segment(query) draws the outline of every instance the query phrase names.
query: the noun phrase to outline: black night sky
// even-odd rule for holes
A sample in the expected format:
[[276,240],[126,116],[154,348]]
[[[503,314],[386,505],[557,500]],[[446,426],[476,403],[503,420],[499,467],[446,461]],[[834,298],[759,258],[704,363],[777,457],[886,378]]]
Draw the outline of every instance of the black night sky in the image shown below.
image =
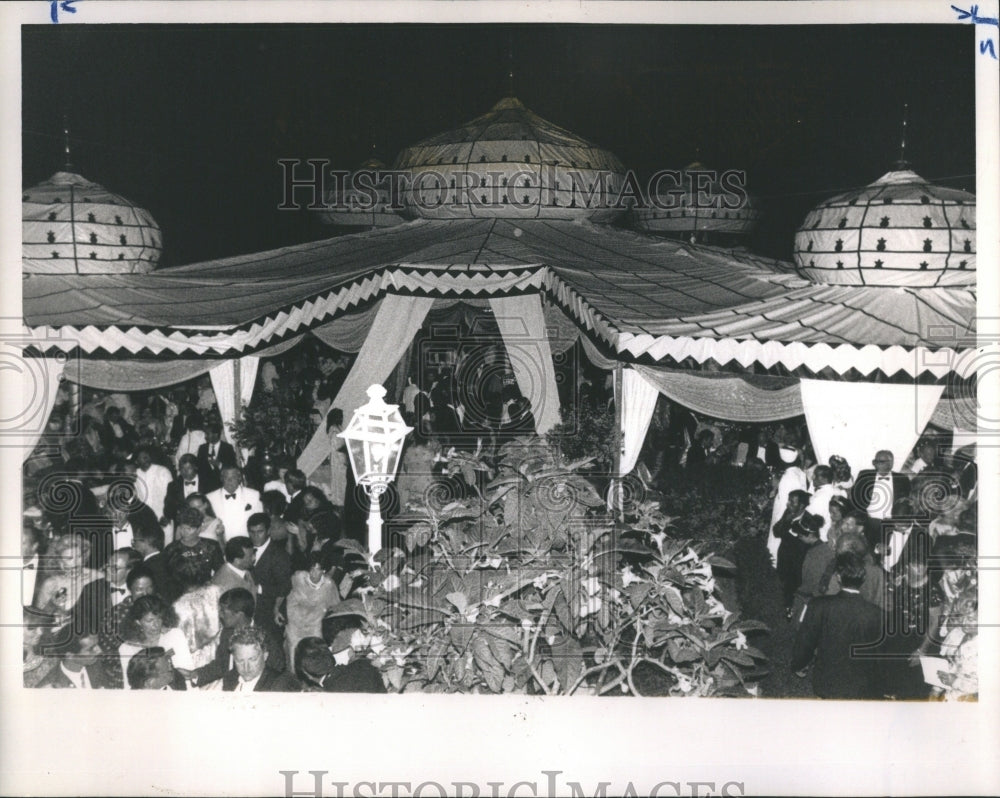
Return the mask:
[[31,186],[63,167],[62,115],[69,115],[74,170],[150,210],[163,230],[166,266],[288,245],[332,235],[307,212],[278,211],[282,185],[279,158],[329,158],[335,168],[352,169],[373,152],[389,165],[402,147],[482,114],[508,92],[508,64],[513,63],[513,92],[537,114],[611,150],[641,175],[699,160],[712,168],[745,168],[750,192],[760,197],[765,217],[750,247],[759,253],[789,259],[793,232],[811,206],[838,190],[869,183],[888,170],[898,157],[903,103],[910,104],[906,154],[918,174],[946,185],[975,191],[974,30],[968,25],[771,26],[399,25],[53,25],[23,27],[23,185]]

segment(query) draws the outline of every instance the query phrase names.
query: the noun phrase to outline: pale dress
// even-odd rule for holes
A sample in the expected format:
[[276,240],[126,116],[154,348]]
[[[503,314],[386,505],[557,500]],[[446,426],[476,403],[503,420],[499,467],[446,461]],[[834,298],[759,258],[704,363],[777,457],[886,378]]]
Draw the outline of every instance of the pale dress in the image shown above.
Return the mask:
[[310,580],[308,571],[298,571],[292,575],[292,589],[287,599],[286,606],[287,617],[286,634],[290,663],[294,655],[295,647],[302,638],[312,636],[321,636],[323,618],[328,610],[340,603],[340,597],[335,583],[325,573],[317,585]]

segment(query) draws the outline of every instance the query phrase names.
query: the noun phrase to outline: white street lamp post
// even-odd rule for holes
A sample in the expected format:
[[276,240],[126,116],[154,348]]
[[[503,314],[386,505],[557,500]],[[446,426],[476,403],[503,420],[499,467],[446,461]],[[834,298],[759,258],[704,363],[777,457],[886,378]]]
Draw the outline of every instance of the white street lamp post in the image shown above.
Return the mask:
[[396,405],[389,405],[384,402],[386,392],[383,386],[375,384],[369,387],[366,392],[370,401],[356,409],[346,428],[337,435],[346,441],[351,466],[357,484],[364,487],[371,500],[371,507],[368,520],[368,544],[370,552],[374,554],[380,550],[382,538],[382,522],[379,499],[396,476],[405,437],[413,429],[406,425]]

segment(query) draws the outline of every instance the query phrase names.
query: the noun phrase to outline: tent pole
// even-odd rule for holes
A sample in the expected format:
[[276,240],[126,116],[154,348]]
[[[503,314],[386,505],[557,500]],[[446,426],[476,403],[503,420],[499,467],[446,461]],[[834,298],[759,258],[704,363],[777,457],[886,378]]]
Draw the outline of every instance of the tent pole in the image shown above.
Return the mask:
[[614,372],[614,396],[615,432],[617,443],[615,450],[613,464],[612,495],[613,499],[613,511],[616,518],[620,518],[623,512],[622,478],[621,471],[623,436],[622,432],[623,412],[623,368],[620,361],[615,363]]
[[[233,419],[234,423],[238,421],[241,409],[241,372],[240,359],[237,357],[232,360],[233,366],[234,406],[234,412]],[[242,469],[244,465],[243,457],[241,448],[238,444],[233,447],[236,455],[238,465]]]

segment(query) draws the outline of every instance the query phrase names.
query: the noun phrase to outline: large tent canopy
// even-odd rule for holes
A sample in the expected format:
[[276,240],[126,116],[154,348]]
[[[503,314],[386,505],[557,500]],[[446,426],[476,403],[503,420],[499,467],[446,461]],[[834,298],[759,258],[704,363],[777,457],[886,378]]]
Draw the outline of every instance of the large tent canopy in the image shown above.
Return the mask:
[[782,265],[748,255],[649,237],[588,222],[486,219],[443,221],[417,220],[397,227],[146,274],[92,275],[29,275],[24,281],[24,315],[41,351],[76,351],[95,357],[231,357],[257,353],[311,330],[335,332],[338,319],[357,330],[359,313],[387,294],[450,298],[541,294],[547,305],[560,310],[599,348],[620,360],[673,365],[687,361],[780,370],[793,374],[953,379],[974,375],[975,291],[971,288],[818,285],[781,270]]

